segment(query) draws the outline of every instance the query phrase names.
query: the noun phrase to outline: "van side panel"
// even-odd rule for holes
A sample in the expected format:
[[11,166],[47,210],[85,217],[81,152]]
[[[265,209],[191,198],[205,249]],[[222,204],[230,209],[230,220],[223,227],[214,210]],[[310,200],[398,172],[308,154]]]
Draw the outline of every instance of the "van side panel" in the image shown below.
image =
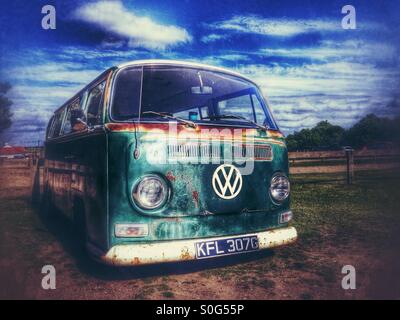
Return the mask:
[[74,220],[77,214],[81,212],[80,208],[84,208],[87,236],[90,243],[103,250],[108,249],[107,206],[107,147],[106,134],[102,128],[99,128],[90,133],[85,132],[68,137],[59,138],[58,141],[51,141],[46,143],[46,162],[47,182],[51,192],[53,201],[57,208],[70,219]]
[[[107,226],[108,220],[107,213],[107,146],[106,135],[102,129],[98,130],[89,134],[85,138],[76,140],[76,145],[73,151],[76,155],[76,159],[82,159],[85,179],[84,184],[84,202],[86,217],[86,229],[89,242],[103,250],[108,247],[108,230]],[[72,179],[72,183],[71,190],[78,198],[81,193],[77,179]],[[78,176],[80,173],[76,170]]]

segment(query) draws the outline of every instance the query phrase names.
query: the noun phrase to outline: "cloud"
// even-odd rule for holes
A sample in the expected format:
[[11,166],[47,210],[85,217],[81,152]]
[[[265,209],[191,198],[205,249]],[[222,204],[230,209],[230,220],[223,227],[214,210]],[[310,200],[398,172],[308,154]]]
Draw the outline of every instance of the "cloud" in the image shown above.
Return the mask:
[[128,9],[119,1],[100,1],[97,2],[85,4],[80,7],[73,13],[73,17],[82,21],[96,25],[106,31],[127,39],[129,47],[141,47],[152,50],[163,50],[169,47],[188,42],[191,42],[192,38],[185,29],[171,25],[164,25],[154,22],[151,18],[137,15]]
[[246,74],[271,92],[278,96],[296,95],[305,93],[310,94],[348,94],[363,93],[376,94],[396,90],[398,84],[399,74],[399,70],[386,69],[380,68],[372,64],[336,61],[338,62],[318,63],[314,63],[298,65],[274,64],[270,66],[266,65],[243,65],[237,69],[240,73]]
[[99,74],[99,70],[88,69],[82,68],[82,65],[78,63],[68,62],[45,62],[30,66],[16,67],[9,69],[12,72],[14,80],[41,82],[49,82],[53,83],[57,82],[78,83],[84,84],[94,79]]
[[[206,27],[213,30],[221,30],[264,35],[279,37],[290,37],[302,34],[314,32],[327,33],[344,31],[342,30],[340,15],[338,19],[329,19],[325,18],[315,19],[299,19],[277,18],[267,18],[254,15],[236,15],[229,19],[206,24]],[[381,25],[367,21],[358,23],[356,28],[359,30],[374,30],[387,31],[385,27]]]
[[219,30],[229,30],[239,32],[260,34],[265,35],[287,37],[309,32],[320,31],[337,31],[341,30],[340,19],[336,20],[327,20],[321,19],[313,20],[297,19],[299,20],[287,19],[280,19],[272,18],[270,19],[252,15],[246,16],[242,16],[235,16],[230,19],[212,23],[207,25],[210,29]]
[[200,41],[207,44],[207,43],[211,43],[219,40],[227,38],[227,35],[217,34],[213,34],[206,35],[202,37],[201,37]]
[[262,55],[268,57],[301,58],[316,60],[327,61],[337,60],[340,61],[346,60],[359,61],[389,61],[398,57],[398,51],[396,47],[390,44],[377,42],[369,42],[358,40],[335,41],[329,40],[324,40],[318,46],[304,47],[292,47],[270,48],[266,48],[259,50]]

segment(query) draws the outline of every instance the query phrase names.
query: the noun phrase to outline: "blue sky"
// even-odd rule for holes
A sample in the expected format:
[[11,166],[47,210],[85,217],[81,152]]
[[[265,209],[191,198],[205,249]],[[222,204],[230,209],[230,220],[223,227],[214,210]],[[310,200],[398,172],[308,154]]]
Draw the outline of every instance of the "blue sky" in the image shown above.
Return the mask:
[[[190,60],[230,68],[247,75],[255,80],[268,98],[274,114],[282,130],[287,134],[314,125],[323,119],[347,128],[371,111],[384,117],[400,114],[400,1],[275,1],[176,1],[168,0],[62,1],[16,0],[11,3],[0,2],[0,81],[9,81],[13,87],[8,96],[13,100],[14,123],[2,139],[14,144],[27,144],[43,139],[46,123],[54,110],[102,71],[113,65],[136,59],[157,58]],[[42,30],[41,25],[42,16],[41,9],[46,4],[55,5],[57,14],[57,30]],[[341,26],[342,17],[341,8],[348,3],[356,8],[357,26],[355,30],[344,30]]]

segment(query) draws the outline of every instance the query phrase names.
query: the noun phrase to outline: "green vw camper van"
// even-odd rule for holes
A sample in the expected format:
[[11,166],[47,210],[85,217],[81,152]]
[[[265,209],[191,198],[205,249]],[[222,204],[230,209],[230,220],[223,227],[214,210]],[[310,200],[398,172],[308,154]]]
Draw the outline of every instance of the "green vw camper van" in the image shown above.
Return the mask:
[[293,216],[290,207],[290,184],[288,178],[288,155],[284,139],[259,88],[249,79],[235,72],[206,65],[178,61],[144,60],[128,63],[108,69],[54,112],[46,130],[43,210],[49,215],[59,211],[75,223],[91,256],[107,264],[123,266],[213,258],[226,255],[241,254],[292,243],[297,239],[296,229],[288,225]]

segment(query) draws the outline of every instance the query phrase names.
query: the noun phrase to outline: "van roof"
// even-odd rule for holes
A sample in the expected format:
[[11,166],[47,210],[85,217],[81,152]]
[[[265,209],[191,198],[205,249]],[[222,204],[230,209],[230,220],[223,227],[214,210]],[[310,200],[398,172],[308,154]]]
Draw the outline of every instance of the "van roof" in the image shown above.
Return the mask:
[[220,67],[189,61],[174,60],[160,59],[146,59],[144,60],[136,60],[124,63],[115,67],[119,68],[123,68],[129,66],[155,65],[161,65],[182,66],[187,67],[198,68],[230,74],[234,76],[240,77],[246,80],[255,84],[254,81],[239,73],[231,70]]
[[55,110],[53,114],[57,113],[60,110],[67,104],[75,99],[77,95],[78,95],[88,87],[95,82],[105,74],[111,70],[113,70],[131,66],[157,65],[185,66],[187,67],[198,68],[213,71],[221,72],[235,76],[243,79],[252,83],[257,86],[257,85],[254,81],[239,73],[231,70],[220,67],[213,66],[194,62],[182,61],[178,60],[156,59],[147,59],[143,60],[135,60],[118,65],[109,68],[104,71],[92,81],[80,90],[76,94],[66,101],[59,107]]

